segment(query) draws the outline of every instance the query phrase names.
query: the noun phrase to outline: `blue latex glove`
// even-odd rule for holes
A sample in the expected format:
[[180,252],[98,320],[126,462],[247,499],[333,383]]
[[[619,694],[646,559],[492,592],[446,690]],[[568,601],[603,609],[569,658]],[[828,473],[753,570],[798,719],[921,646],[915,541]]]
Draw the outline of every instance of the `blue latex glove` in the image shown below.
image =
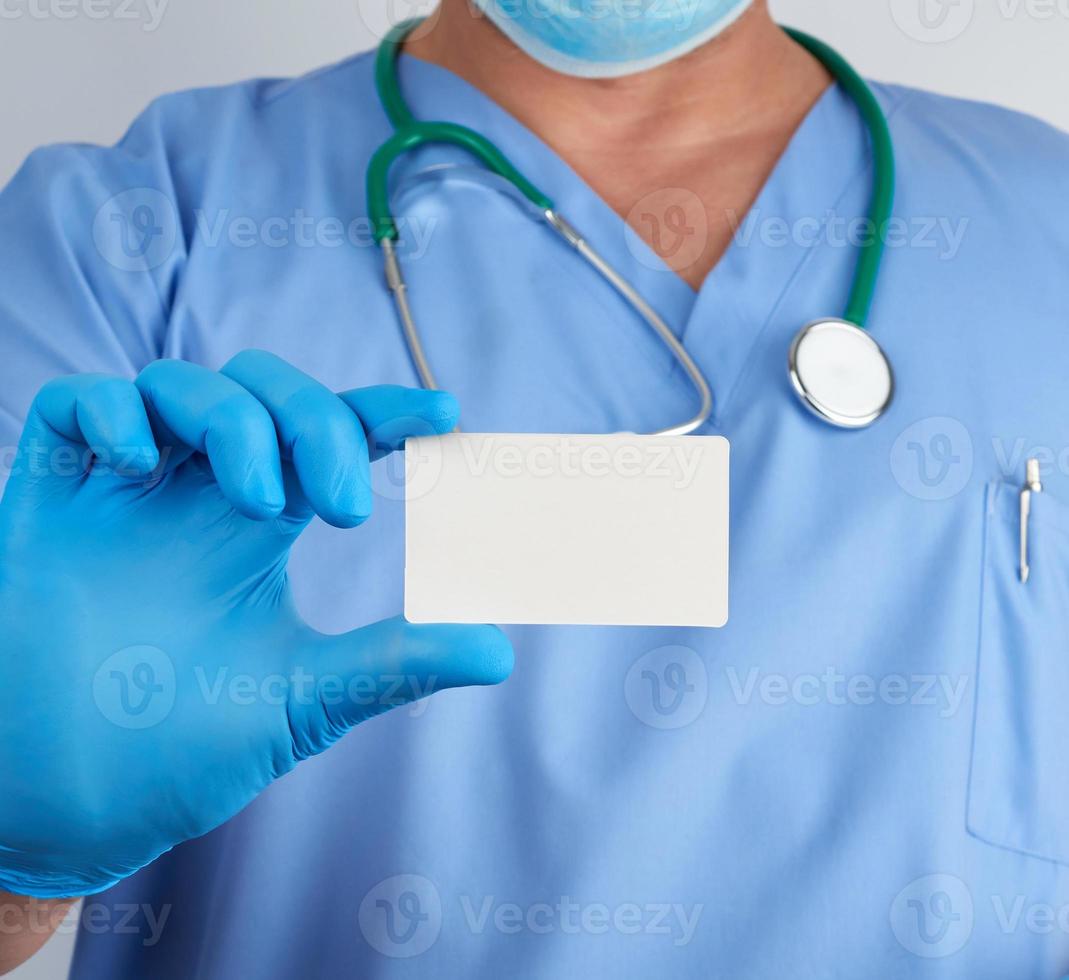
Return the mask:
[[[455,401],[446,394],[393,387],[362,388],[338,396],[273,355],[251,351],[236,356],[219,374],[182,361],[155,361],[134,382],[99,376],[71,376],[47,384],[33,403],[0,511],[0,888],[40,898],[98,892],[142,867],[175,844],[205,833],[234,815],[273,781],[374,714],[435,689],[500,682],[511,670],[513,651],[494,626],[415,626],[395,618],[335,638],[313,631],[294,610],[286,573],[288,550],[315,513],[337,527],[353,527],[369,517],[372,503],[369,461],[399,446],[407,435],[448,432],[458,417]],[[249,696],[211,692],[220,668],[271,682]]]

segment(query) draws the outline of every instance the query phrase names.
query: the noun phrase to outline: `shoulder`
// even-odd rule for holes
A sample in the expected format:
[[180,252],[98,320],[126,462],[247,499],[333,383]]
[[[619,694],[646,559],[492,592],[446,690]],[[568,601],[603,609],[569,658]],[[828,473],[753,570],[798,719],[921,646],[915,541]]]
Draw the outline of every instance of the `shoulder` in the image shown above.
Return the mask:
[[304,153],[311,154],[328,142],[340,142],[347,149],[381,140],[389,125],[372,93],[373,55],[364,53],[296,78],[258,78],[221,86],[196,88],[162,95],[151,101],[114,146],[68,143],[40,147],[30,155],[19,174],[20,183],[48,184],[55,178],[86,172],[122,187],[140,179],[181,201],[184,192],[192,193],[210,182],[213,174],[226,173],[230,181],[264,163],[282,165]]
[[[885,314],[894,319],[898,361],[921,376],[937,365],[941,380],[940,398],[959,396],[961,417],[1016,419],[1017,432],[1041,431],[1046,419],[1064,418],[1067,404],[1060,375],[1065,359],[1069,306],[1064,270],[1069,248],[1069,196],[1065,191],[1069,160],[1069,135],[1032,116],[993,105],[894,86],[876,85],[875,90],[886,110],[894,141],[898,171],[895,196],[896,219],[907,229],[883,266]],[[1021,392],[1045,393],[1030,399]]]
[[932,176],[942,174],[969,187],[986,190],[999,186],[1003,197],[1008,187],[1051,205],[1050,195],[1063,196],[1069,159],[1069,133],[1026,113],[983,102],[948,96],[896,85],[877,84],[873,86],[886,108],[899,156],[909,163],[926,164]]
[[366,52],[295,78],[257,78],[229,85],[176,92],[156,99],[131,127],[120,145],[131,151],[146,143],[159,142],[174,161],[196,163],[224,157],[230,152],[245,157],[259,150],[268,158],[297,152],[300,147],[348,137],[380,140],[389,124],[373,95],[373,56]]
[[76,143],[48,145],[32,152],[6,187],[0,188],[0,263],[20,288],[0,294],[0,332],[12,333],[15,324],[31,324],[50,309],[59,322],[83,323],[99,318],[99,327],[84,331],[100,349],[114,348],[114,340],[99,339],[119,332],[123,348],[139,363],[151,358],[160,347],[179,279],[186,271],[201,212],[229,210],[236,214],[287,214],[322,189],[356,183],[362,161],[384,137],[389,125],[373,93],[371,57],[363,54],[296,79],[257,79],[230,85],[177,92],[153,100],[113,147]]
[[368,100],[360,98],[363,83],[372,81],[374,52],[364,52],[296,77],[273,77],[253,78],[226,85],[196,88],[174,92],[157,98],[150,106],[149,113],[179,125],[193,114],[209,113],[213,117],[235,113],[242,116],[262,117],[289,112],[314,105],[320,109],[359,105]]

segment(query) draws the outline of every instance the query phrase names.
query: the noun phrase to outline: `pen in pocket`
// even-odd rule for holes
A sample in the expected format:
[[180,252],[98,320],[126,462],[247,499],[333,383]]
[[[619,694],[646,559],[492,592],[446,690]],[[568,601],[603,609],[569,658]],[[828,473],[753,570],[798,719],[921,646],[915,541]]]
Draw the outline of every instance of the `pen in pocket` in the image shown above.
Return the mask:
[[1025,483],[1020,492],[1020,576],[1022,583],[1027,583],[1030,576],[1029,553],[1029,527],[1031,508],[1031,499],[1033,494],[1042,492],[1042,485],[1040,477],[1040,467],[1038,459],[1029,459],[1026,464],[1026,472]]

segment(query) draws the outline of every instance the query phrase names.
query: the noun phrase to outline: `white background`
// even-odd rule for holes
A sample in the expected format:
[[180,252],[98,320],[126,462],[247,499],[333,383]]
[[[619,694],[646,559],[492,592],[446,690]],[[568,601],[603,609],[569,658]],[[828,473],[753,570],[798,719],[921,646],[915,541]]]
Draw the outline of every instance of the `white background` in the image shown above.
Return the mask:
[[[403,0],[11,0],[0,0],[0,183],[5,183],[31,148],[43,143],[68,139],[112,143],[152,97],[174,89],[227,82],[258,75],[289,75],[338,59],[373,44],[375,26],[427,9],[431,0],[417,0],[415,9]],[[1069,0],[772,0],[779,20],[811,30],[839,47],[869,76],[996,102],[1035,113],[1069,130]],[[152,15],[163,4],[162,18]]]
[[[59,141],[113,142],[153,96],[177,89],[228,82],[252,76],[296,74],[373,45],[384,24],[429,9],[429,2],[412,8],[403,0],[85,0],[0,0],[0,184],[6,183],[27,153],[38,144]],[[1069,0],[770,0],[778,19],[819,35],[841,49],[868,76],[994,102],[1031,112],[1069,131]],[[64,976],[72,942],[70,933],[58,937],[33,961],[11,975],[18,980],[54,980]]]

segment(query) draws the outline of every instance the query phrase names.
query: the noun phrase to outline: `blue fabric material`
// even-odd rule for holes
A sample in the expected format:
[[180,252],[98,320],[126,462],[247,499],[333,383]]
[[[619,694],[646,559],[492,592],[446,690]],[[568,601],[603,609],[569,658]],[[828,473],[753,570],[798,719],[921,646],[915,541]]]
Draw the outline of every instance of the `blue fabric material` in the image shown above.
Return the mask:
[[478,7],[527,54],[556,70],[587,77],[614,77],[649,69],[665,63],[720,34],[746,11],[752,0],[693,0],[683,3],[642,0],[637,3],[606,4],[597,0],[529,0],[520,4],[507,0],[477,0]]
[[[548,147],[460,80],[436,68],[402,58],[401,81],[418,117],[452,119],[483,131],[541,186],[672,324],[713,383],[717,411],[708,429],[732,440],[732,618],[724,630],[509,628],[517,656],[513,678],[495,691],[452,691],[376,719],[287,775],[221,829],[174,850],[100,897],[114,924],[130,908],[134,928],[84,930],[74,977],[726,977],[1034,978],[1063,976],[1069,963],[1066,779],[1052,759],[1066,737],[1069,445],[1066,137],[1030,119],[993,108],[877,85],[899,151],[898,236],[890,246],[869,326],[896,366],[897,398],[884,420],[856,434],[828,429],[794,402],[785,372],[786,346],[802,322],[842,311],[855,257],[841,226],[866,213],[870,171],[864,128],[847,96],[832,88],[812,110],[720,263],[697,294],[660,262]],[[363,56],[309,77],[176,95],[154,103],[117,148],[57,147],[36,152],[0,199],[0,325],[7,354],[0,394],[7,442],[12,444],[37,387],[58,372],[94,370],[131,375],[162,353],[216,368],[250,345],[274,351],[334,390],[415,380],[368,236],[347,244],[345,226],[364,215],[363,168],[389,127],[372,94],[371,61]],[[686,417],[692,393],[654,337],[566,249],[495,194],[459,180],[404,194],[409,281],[432,361],[471,430],[648,431]],[[403,516],[394,473],[379,462],[375,516],[356,532],[314,523],[295,546],[291,568],[295,602],[311,626],[333,633],[398,614],[402,598]],[[1032,529],[1036,563],[1026,593],[1015,580],[1012,499],[1028,454],[1042,457],[1045,487]],[[151,256],[120,245],[118,231],[159,226]],[[407,177],[457,155],[429,148],[401,166]]]

